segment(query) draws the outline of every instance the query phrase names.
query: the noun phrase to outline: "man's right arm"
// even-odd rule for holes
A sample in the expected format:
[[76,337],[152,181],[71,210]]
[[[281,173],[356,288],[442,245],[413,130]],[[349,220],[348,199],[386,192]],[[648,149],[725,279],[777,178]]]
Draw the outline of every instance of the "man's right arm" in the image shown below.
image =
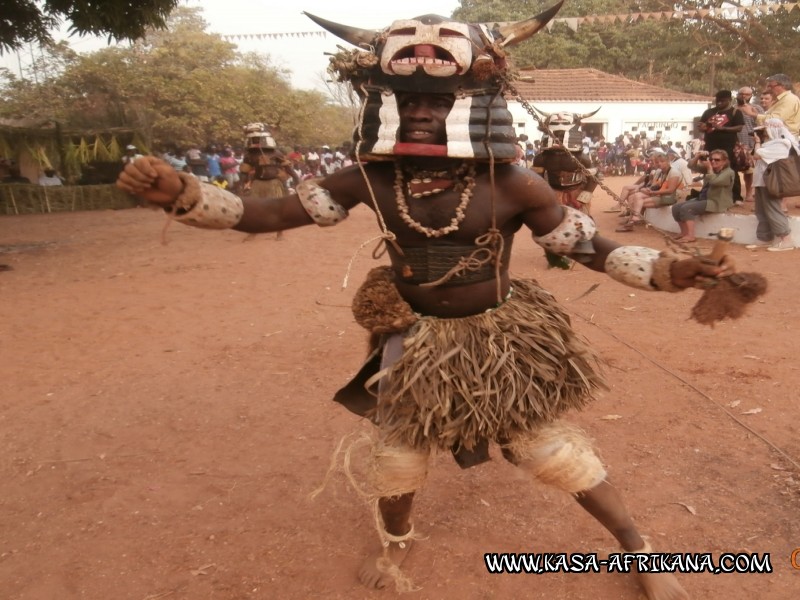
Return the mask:
[[[241,203],[241,216],[238,221],[232,219],[224,226],[248,233],[264,233],[289,229],[311,224],[315,222],[297,195],[269,198],[246,197],[241,200],[232,194],[211,186],[204,186],[195,180],[184,179],[164,161],[151,157],[146,157],[127,165],[117,180],[117,186],[125,191],[166,209],[178,207],[178,214],[185,214],[188,218],[200,201],[206,206],[205,196],[224,196],[227,202]],[[346,191],[352,183],[346,181],[348,173],[342,171],[343,176],[332,176],[323,181],[320,187],[330,190],[330,199],[347,211],[358,203],[358,199]],[[204,227],[200,221],[187,220],[188,224]],[[231,212],[227,206],[221,209],[222,213]],[[224,222],[228,217],[220,217]]]

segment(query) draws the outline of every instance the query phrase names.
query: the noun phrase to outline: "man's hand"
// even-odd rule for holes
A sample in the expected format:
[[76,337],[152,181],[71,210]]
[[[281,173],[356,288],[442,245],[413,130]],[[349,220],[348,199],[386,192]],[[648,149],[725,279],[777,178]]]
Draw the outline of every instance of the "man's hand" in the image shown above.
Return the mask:
[[729,255],[724,255],[719,265],[713,263],[701,257],[694,257],[675,262],[671,268],[671,278],[674,285],[681,288],[698,287],[704,289],[716,279],[730,275],[735,272],[735,266],[733,260]]
[[164,206],[172,205],[183,190],[183,184],[175,170],[169,164],[162,160],[151,156],[146,156],[127,164],[119,176],[116,183],[117,187],[129,193],[137,196],[148,202]]

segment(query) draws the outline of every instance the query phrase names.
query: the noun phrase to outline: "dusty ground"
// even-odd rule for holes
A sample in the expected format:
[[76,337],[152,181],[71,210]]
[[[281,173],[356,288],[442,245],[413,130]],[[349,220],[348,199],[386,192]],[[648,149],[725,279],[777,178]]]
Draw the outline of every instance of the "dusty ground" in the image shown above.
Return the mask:
[[[307,497],[322,481],[332,449],[344,434],[369,428],[328,399],[359,365],[366,339],[347,309],[354,288],[373,263],[365,249],[355,261],[348,290],[339,291],[348,263],[358,246],[376,233],[373,218],[362,208],[342,227],[288,232],[284,240],[172,227],[168,247],[159,244],[163,215],[142,208],[122,211],[0,218],[0,261],[14,268],[1,274],[0,447],[0,595],[7,600],[91,599],[102,600],[390,598],[394,591],[366,592],[353,577],[362,556],[376,541],[365,507],[339,479],[312,503]],[[573,312],[575,326],[597,346],[608,361],[612,389],[574,419],[595,437],[612,476],[643,531],[665,552],[770,552],[774,573],[758,575],[683,575],[680,580],[696,599],[789,599],[800,589],[800,572],[790,568],[789,555],[800,543],[798,471],[773,445],[800,462],[797,398],[800,368],[796,355],[799,252],[773,254],[733,248],[741,270],[760,271],[770,279],[770,293],[743,319],[708,329],[686,320],[699,293],[657,294],[638,292],[580,267],[568,272],[544,270],[542,252],[521,232],[515,248],[513,273],[538,278]],[[525,480],[494,451],[493,462],[463,473],[448,456],[438,456],[415,511],[417,529],[429,538],[416,546],[405,566],[421,589],[409,598],[635,599],[639,594],[630,576],[615,574],[488,575],[482,561],[484,552],[589,552],[615,549],[612,539],[568,497]],[[664,238],[652,229],[625,236],[627,242],[664,248]],[[601,194],[594,211],[604,233],[613,231],[617,216],[600,212],[611,203]],[[617,190],[627,179],[608,180]]]

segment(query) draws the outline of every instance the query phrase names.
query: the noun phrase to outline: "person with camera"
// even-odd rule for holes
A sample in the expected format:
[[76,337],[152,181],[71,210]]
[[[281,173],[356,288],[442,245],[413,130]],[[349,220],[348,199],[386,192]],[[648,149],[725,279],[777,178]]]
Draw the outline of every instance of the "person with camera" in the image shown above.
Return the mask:
[[[704,132],[705,150],[709,152],[716,150],[724,150],[729,158],[733,156],[739,133],[745,126],[743,112],[734,106],[732,102],[732,94],[730,90],[719,90],[715,96],[715,106],[706,110],[700,118],[700,128]],[[741,186],[735,164],[731,165],[736,175],[734,180],[733,193],[734,201],[742,201]]]
[[736,106],[741,112],[744,119],[744,126],[738,134],[738,141],[743,151],[746,152],[747,163],[742,171],[745,188],[745,201],[750,202],[754,202],[753,176],[755,160],[752,156],[754,147],[755,138],[753,130],[756,125],[757,116],[764,113],[764,109],[760,105],[752,103],[753,95],[753,88],[745,86],[738,90],[736,101]]

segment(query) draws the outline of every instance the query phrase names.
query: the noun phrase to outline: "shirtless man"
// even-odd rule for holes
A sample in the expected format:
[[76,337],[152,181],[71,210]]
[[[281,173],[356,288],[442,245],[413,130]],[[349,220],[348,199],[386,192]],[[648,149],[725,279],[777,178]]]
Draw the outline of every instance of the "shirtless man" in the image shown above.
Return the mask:
[[[453,95],[406,91],[393,94],[397,115],[393,158],[344,168],[316,184],[303,182],[295,195],[270,199],[249,197],[244,200],[180,174],[158,159],[147,156],[124,168],[117,186],[167,209],[176,220],[199,227],[261,233],[309,225],[334,225],[346,218],[348,210],[362,203],[374,211],[386,241],[392,266],[374,270],[354,300],[354,316],[362,325],[386,314],[388,318],[372,326],[375,352],[352,384],[339,391],[337,400],[375,423],[377,433],[370,460],[370,481],[382,522],[380,547],[364,561],[358,576],[363,584],[374,589],[405,580],[399,569],[414,538],[410,517],[414,495],[426,478],[428,456],[433,449],[451,450],[462,468],[487,460],[487,443],[500,443],[504,456],[534,478],[568,492],[630,552],[650,552],[585,435],[558,420],[562,412],[585,404],[602,384],[590,349],[571,329],[568,316],[536,282],[510,279],[508,262],[513,234],[525,226],[547,251],[572,258],[623,283],[645,290],[680,291],[733,270],[727,259],[719,268],[695,258],[681,259],[641,247],[624,247],[598,235],[591,217],[559,204],[551,188],[534,172],[511,164],[515,150],[497,141],[484,161],[450,156],[448,114],[462,107]],[[666,573],[641,573],[637,578],[650,600],[669,600],[688,597],[673,575]],[[464,357],[489,369],[463,369]],[[494,155],[507,157],[507,163],[493,161]],[[542,348],[534,348],[529,340],[537,338]],[[379,384],[371,376],[380,370]],[[386,102],[385,94],[372,98]]]

